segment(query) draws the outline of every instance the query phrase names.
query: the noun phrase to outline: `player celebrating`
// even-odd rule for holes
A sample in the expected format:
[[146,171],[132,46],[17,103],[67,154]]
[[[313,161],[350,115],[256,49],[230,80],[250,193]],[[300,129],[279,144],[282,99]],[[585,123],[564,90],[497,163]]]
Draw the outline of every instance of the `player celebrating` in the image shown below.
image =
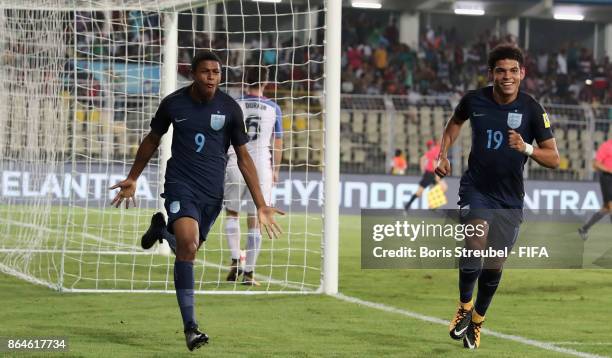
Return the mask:
[[[267,80],[268,72],[266,67],[250,67],[246,73],[247,93],[237,100],[243,111],[250,140],[247,144],[247,148],[255,163],[264,199],[270,205],[272,185],[278,181],[282,151],[282,115],[280,107],[274,102],[263,95]],[[231,263],[227,281],[235,281],[240,273],[238,267],[240,256],[240,227],[238,215],[240,211],[242,201],[246,199],[247,224],[248,228],[246,258],[243,283],[259,286],[258,282],[254,279],[253,274],[261,243],[261,234],[256,214],[256,209],[250,194],[245,189],[245,184],[237,166],[235,153],[230,147],[228,164],[225,180],[225,194],[224,198],[226,210],[225,232],[231,253]],[[273,155],[270,154],[270,145],[274,137],[274,144]]]
[[[246,125],[250,141],[246,145],[250,155],[254,160],[263,195],[268,206],[271,200],[271,190],[274,183],[278,181],[282,151],[282,115],[279,105],[262,95],[267,83],[267,67],[256,67],[248,70],[246,76],[248,86],[247,93],[237,100],[246,118]],[[230,147],[228,152],[229,156],[225,179],[225,189],[224,198],[226,209],[226,220],[225,231],[231,253],[232,263],[226,281],[235,281],[242,272],[238,268],[240,257],[240,228],[238,215],[242,201],[247,200],[246,210],[248,214],[247,220],[248,230],[245,271],[243,278],[243,284],[259,286],[258,282],[254,279],[254,270],[261,245],[261,233],[257,219],[257,210],[247,188],[237,163],[236,152]],[[176,238],[167,231],[164,217],[162,213],[155,213],[151,220],[151,225],[142,238],[141,244],[144,249],[150,249],[156,241],[166,240],[174,252],[176,245]],[[272,159],[270,153],[270,144],[274,135],[274,149]]]
[[165,207],[168,213],[168,231],[176,237],[176,258],[174,268],[175,289],[184,326],[187,348],[193,350],[208,342],[208,336],[199,330],[195,317],[194,278],[193,262],[200,245],[204,241],[222,207],[224,174],[227,161],[226,154],[230,144],[234,147],[238,165],[252,194],[257,210],[258,220],[270,237],[277,237],[281,232],[273,216],[280,211],[268,206],[263,198],[254,164],[245,145],[248,140],[240,107],[232,98],[218,89],[221,78],[221,61],[214,53],[207,51],[196,54],[192,61],[191,68],[194,81],[189,85],[174,92],[162,100],[150,125],[152,130],[143,140],[138,149],[134,163],[126,179],[111,187],[111,189],[121,188],[111,203],[118,207],[124,201],[128,209],[130,198],[134,202],[137,179],[158,147],[162,137],[173,124],[172,156],[167,163],[164,189]]
[[596,154],[595,160],[593,162],[593,168],[600,172],[600,183],[603,200],[603,204],[601,210],[593,214],[586,224],[581,227],[578,231],[583,240],[588,240],[588,232],[591,227],[605,216],[610,214],[612,211],[612,139],[609,139],[601,145]]
[[[524,58],[521,50],[513,45],[503,44],[491,50],[488,60],[489,75],[493,82],[491,86],[468,92],[461,100],[444,129],[436,172],[441,178],[451,173],[450,163],[447,157],[447,153],[459,134],[462,124],[469,119],[471,123],[472,141],[467,170],[461,178],[459,193],[459,203],[463,223],[484,227],[484,235],[470,237],[465,240],[466,247],[471,250],[480,250],[489,247],[496,249],[511,248],[515,242],[521,222],[524,192],[523,181],[523,167],[529,157],[544,167],[555,168],[559,166],[559,156],[547,114],[539,103],[529,95],[519,90],[520,82],[525,77]],[[480,346],[480,332],[487,309],[499,284],[502,273],[503,260],[485,260],[483,266],[479,258],[463,258],[459,261],[459,307],[449,326],[451,338],[463,339],[464,347],[472,349]],[[477,280],[479,290],[474,304],[472,298],[472,293]],[[530,145],[535,140],[539,147]]]
[[[408,211],[415,200],[421,197],[425,189],[430,186],[439,183],[445,183],[434,172],[435,168],[435,164],[440,152],[440,146],[435,139],[430,140],[426,143],[428,150],[420,159],[420,167],[423,174],[417,190],[405,205],[405,210]],[[446,187],[442,190],[445,191]]]

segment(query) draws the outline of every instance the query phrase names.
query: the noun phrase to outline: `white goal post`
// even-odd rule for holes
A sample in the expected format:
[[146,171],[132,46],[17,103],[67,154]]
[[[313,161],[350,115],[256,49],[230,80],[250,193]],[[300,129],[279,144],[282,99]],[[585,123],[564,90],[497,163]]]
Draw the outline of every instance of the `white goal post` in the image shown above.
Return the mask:
[[274,4],[250,0],[36,0],[32,1],[2,0],[0,10],[0,272],[66,292],[174,292],[172,275],[173,255],[161,255],[159,249],[141,250],[139,243],[153,213],[163,209],[163,175],[166,161],[170,156],[171,132],[165,135],[159,150],[138,182],[137,209],[111,208],[108,187],[126,176],[135,156],[136,147],[149,130],[149,123],[161,99],[189,82],[189,61],[195,52],[206,49],[217,52],[224,63],[222,89],[237,98],[244,90],[244,68],[255,65],[267,66],[271,74],[266,95],[279,104],[283,112],[283,140],[281,178],[272,194],[276,205],[288,213],[279,221],[285,232],[280,240],[264,240],[255,271],[262,287],[243,287],[237,282],[225,282],[230,255],[223,231],[223,213],[198,254],[195,269],[197,293],[214,294],[334,294],[338,292],[339,171],[341,20],[341,0],[283,0]]

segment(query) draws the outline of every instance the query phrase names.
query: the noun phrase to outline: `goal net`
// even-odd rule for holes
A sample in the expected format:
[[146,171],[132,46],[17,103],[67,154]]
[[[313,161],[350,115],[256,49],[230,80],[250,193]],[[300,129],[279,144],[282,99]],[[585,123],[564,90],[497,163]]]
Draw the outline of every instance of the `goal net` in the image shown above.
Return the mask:
[[[275,205],[288,213],[278,221],[285,232],[279,240],[263,239],[255,274],[262,287],[244,287],[238,282],[225,282],[231,256],[224,233],[224,213],[220,215],[194,263],[197,293],[299,293],[320,292],[324,280],[323,209],[324,67],[325,5],[319,1],[288,1],[268,3],[245,0],[156,1],[134,0],[42,0],[25,2],[14,0],[0,3],[0,233],[0,271],[62,291],[173,292],[173,257],[158,246],[146,251],[140,247],[140,238],[147,228],[152,214],[162,209],[163,176],[171,142],[168,134],[138,181],[137,208],[127,210],[109,206],[114,193],[107,188],[126,177],[141,139],[150,131],[149,123],[163,97],[190,82],[190,59],[199,50],[214,50],[224,62],[221,89],[236,97],[245,91],[245,68],[255,65],[267,66],[271,76],[265,94],[282,108],[283,144],[280,179],[272,193]],[[247,229],[243,213],[241,247],[245,250]]]

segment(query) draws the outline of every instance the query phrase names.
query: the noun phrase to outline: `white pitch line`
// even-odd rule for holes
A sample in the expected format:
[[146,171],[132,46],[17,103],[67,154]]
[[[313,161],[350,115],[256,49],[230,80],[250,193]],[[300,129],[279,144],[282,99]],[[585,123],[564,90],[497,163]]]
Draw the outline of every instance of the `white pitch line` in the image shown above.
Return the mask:
[[39,279],[32,276],[27,275],[15,270],[7,265],[0,263],[0,272],[2,272],[16,277],[31,283],[48,287],[52,289],[57,290],[58,287],[47,282]]
[[[210,290],[206,291],[200,290],[194,290],[194,294],[201,295],[219,295],[223,296],[228,295],[230,296],[235,295],[247,295],[251,296],[260,295],[302,295],[304,296],[321,294],[315,291],[252,291],[248,290],[242,291],[224,291]],[[101,294],[99,293],[112,294],[120,293],[140,294],[144,293],[149,294],[153,293],[166,294],[173,294],[177,293],[174,289],[170,290],[152,289],[137,289],[133,290],[123,289],[63,289],[63,292],[84,293],[88,293]]]
[[0,248],[0,253],[16,253],[31,254],[35,253],[37,254],[41,253],[58,254],[66,253],[67,254],[86,254],[97,255],[136,256],[150,256],[152,252],[140,251],[97,251],[75,250],[48,249],[12,249]]
[[[488,335],[503,339],[512,341],[532,346],[546,350],[586,358],[604,358],[605,356],[582,352],[567,348],[559,347],[553,343],[539,341],[519,336],[506,334],[482,328],[482,332]],[[375,302],[368,301],[338,293],[332,296],[340,300],[391,313],[399,314],[408,317],[436,324],[448,325],[448,321],[438,318],[424,315],[395,307]]]
[[582,342],[569,341],[565,342],[547,342],[554,345],[575,345],[594,346],[612,346],[612,342]]

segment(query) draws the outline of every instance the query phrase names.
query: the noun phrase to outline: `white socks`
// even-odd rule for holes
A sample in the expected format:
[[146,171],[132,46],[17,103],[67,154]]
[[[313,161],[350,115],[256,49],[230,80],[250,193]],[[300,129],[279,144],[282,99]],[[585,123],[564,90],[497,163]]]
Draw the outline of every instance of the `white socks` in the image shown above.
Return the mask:
[[260,250],[261,244],[261,239],[262,237],[259,229],[249,229],[247,240],[246,260],[245,267],[245,272],[253,272],[255,268],[256,261]]
[[[240,260],[240,256],[241,252],[240,247],[240,234],[241,236],[239,218],[231,216],[225,216],[225,232],[229,248],[231,252],[231,256],[233,260]],[[256,261],[260,251],[262,236],[259,229],[249,229],[247,237],[245,270],[247,272],[251,272],[255,270]]]
[[240,229],[239,218],[231,216],[225,216],[225,232],[228,244],[228,246],[231,251],[231,256],[233,260],[240,260]]

